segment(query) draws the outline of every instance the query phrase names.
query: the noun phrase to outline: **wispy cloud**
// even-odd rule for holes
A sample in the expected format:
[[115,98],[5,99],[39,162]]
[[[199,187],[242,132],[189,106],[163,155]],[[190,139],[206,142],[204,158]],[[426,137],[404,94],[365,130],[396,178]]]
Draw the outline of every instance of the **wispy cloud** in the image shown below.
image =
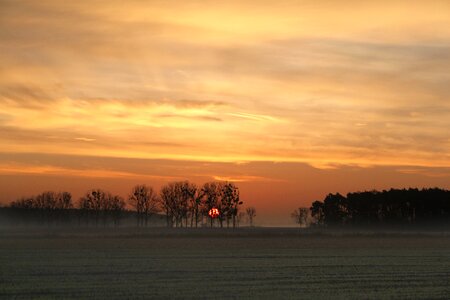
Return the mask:
[[267,115],[254,114],[248,113],[238,112],[236,113],[228,113],[228,115],[235,117],[247,119],[257,121],[270,121],[275,122],[280,120],[278,118]]
[[82,137],[76,137],[75,140],[77,140],[87,142],[92,142],[96,140],[97,139]]
[[223,176],[213,175],[215,176],[210,176],[215,180],[219,181],[234,182],[280,182],[284,180],[278,179],[265,177],[259,176],[245,175],[227,176]]

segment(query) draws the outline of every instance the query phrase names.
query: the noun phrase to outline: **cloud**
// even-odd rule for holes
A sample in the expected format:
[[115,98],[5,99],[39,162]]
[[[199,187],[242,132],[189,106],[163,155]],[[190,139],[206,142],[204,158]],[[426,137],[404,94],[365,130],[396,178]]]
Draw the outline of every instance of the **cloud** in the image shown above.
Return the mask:
[[183,180],[183,178],[172,176],[166,176],[142,174],[109,170],[95,169],[73,169],[63,168],[45,165],[36,166],[9,164],[0,165],[0,175],[15,175],[13,174],[27,175],[56,176],[74,177],[89,178],[94,178],[98,179],[105,178],[133,179],[138,180],[163,180],[168,181]]
[[215,175],[210,177],[217,181],[236,182],[278,182],[282,181],[281,179],[277,179],[264,177],[260,176],[243,175],[231,176],[221,176]]
[[399,173],[408,174],[415,174],[433,178],[446,178],[450,177],[450,169],[448,168],[427,169],[425,168],[401,168],[397,170]]
[[83,137],[77,137],[73,139],[86,142],[91,142],[96,141],[96,139]]
[[228,115],[235,117],[247,119],[257,121],[270,121],[274,122],[279,121],[276,117],[274,117],[267,115],[253,114],[249,113],[238,112],[234,113],[228,113]]
[[109,156],[227,161],[294,161],[324,167],[342,164],[377,165],[385,164],[434,166],[448,165],[450,113],[448,101],[450,56],[448,1],[435,1],[432,5],[420,1],[363,3],[351,1],[345,3],[301,1],[263,1],[257,5],[240,1],[207,1],[199,5],[194,1],[143,2],[130,0],[125,8],[120,1],[70,2],[49,1],[31,2],[2,1],[0,24],[0,106],[0,145],[4,151],[105,155]]

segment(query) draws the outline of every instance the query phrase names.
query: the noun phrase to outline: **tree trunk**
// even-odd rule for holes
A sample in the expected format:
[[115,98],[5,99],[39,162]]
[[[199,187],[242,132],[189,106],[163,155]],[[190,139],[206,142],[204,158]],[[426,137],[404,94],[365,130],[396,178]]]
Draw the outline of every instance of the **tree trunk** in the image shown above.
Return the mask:
[[166,215],[167,227],[171,227],[169,225],[169,213],[167,209],[166,211]]
[[196,209],[195,212],[195,226],[197,229],[198,223],[198,209]]

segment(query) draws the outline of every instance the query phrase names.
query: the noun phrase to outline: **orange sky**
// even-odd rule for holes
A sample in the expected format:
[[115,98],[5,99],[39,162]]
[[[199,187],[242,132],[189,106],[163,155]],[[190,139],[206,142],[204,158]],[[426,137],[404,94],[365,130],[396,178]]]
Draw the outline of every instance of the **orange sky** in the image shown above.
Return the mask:
[[0,202],[7,202],[14,198],[48,189],[66,189],[78,196],[88,188],[100,186],[125,196],[133,184],[146,183],[157,187],[170,180],[189,179],[198,183],[216,179],[237,181],[246,202],[257,207],[261,224],[287,224],[291,210],[300,205],[306,205],[330,192],[409,186],[450,188],[450,1],[374,1],[370,4],[359,1],[171,1],[0,1]]

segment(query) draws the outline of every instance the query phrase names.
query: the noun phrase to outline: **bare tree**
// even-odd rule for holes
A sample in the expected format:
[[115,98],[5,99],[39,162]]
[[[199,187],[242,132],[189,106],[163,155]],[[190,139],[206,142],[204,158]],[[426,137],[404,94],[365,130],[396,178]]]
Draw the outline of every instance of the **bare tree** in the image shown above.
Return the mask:
[[188,216],[191,212],[191,208],[193,199],[195,195],[196,187],[187,181],[174,182],[177,200],[177,214],[179,219],[179,223],[182,228],[183,224],[184,219],[184,226],[187,227],[188,225],[188,220],[189,216]]
[[47,191],[35,196],[20,199],[12,202],[10,206],[13,208],[27,209],[31,209],[35,211],[34,215],[41,221],[39,222],[50,224],[56,221],[67,220],[66,218],[62,218],[63,214],[67,212],[65,211],[73,207],[71,196],[71,194],[67,192],[56,193],[52,191]]
[[209,211],[213,208],[217,208],[219,213],[217,217],[222,228],[225,219],[229,227],[229,222],[232,218],[235,225],[235,220],[238,210],[238,206],[243,203],[239,199],[239,192],[236,186],[231,183],[209,182],[205,183],[200,189],[188,181],[170,182],[162,187],[160,193],[160,204],[166,214],[168,226],[188,226],[188,221],[190,217],[190,226],[194,227],[194,221],[197,228],[200,215],[209,217],[211,228],[213,225],[214,219],[208,216]]
[[232,218],[233,228],[236,227],[236,217],[238,213],[238,206],[244,204],[240,200],[239,191],[234,183],[225,182],[221,187],[221,201],[223,213],[226,219],[228,228],[230,221]]
[[72,196],[69,192],[61,192],[57,194],[56,195],[55,204],[55,208],[56,212],[54,218],[55,219],[59,222],[67,222],[71,219],[69,218],[70,214],[70,211],[73,207]]
[[35,207],[39,209],[49,210],[53,210],[57,208],[57,194],[51,191],[47,191],[40,194],[35,197]]
[[67,192],[63,192],[57,193],[51,191],[47,191],[35,196],[26,198],[22,198],[18,200],[11,202],[10,207],[16,208],[37,209],[44,210],[67,209],[73,208],[72,198],[71,194]]
[[35,205],[34,197],[24,197],[17,200],[11,202],[10,205],[11,208],[24,209],[32,209],[36,208]]
[[250,226],[253,227],[253,223],[254,219],[256,216],[256,208],[252,207],[248,207],[246,210],[246,212],[249,223]]
[[177,209],[178,204],[177,193],[176,188],[174,183],[169,183],[161,187],[160,194],[160,203],[166,215],[167,225],[168,227],[172,227],[179,224],[177,222],[178,218],[178,207]]
[[81,197],[79,203],[79,207],[86,212],[88,220],[90,219],[91,215],[93,215],[95,219],[95,224],[98,225],[99,220],[102,208],[105,201],[106,195],[102,190],[98,189],[93,189],[85,194],[85,196]]
[[199,218],[201,215],[201,209],[202,199],[204,196],[202,189],[196,188],[198,187],[194,184],[190,184],[189,192],[190,200],[189,208],[191,220],[191,227],[194,227],[194,221],[195,223],[195,227],[198,227]]
[[177,182],[172,182],[162,187],[160,192],[161,204],[166,213],[168,226],[183,227],[183,222],[187,228],[188,220],[188,215],[192,204],[192,200],[195,195],[196,188],[191,184],[187,181],[181,181]]
[[309,210],[308,208],[301,207],[297,209],[291,214],[291,217],[294,219],[295,223],[299,224],[300,227],[306,226],[307,225],[307,221]]
[[[220,204],[219,202],[221,194],[221,186],[219,182],[208,182],[203,185],[202,190],[204,197],[203,208],[203,212],[205,216],[209,217],[208,215],[209,211],[213,208],[218,208],[219,210],[219,218],[221,213],[221,209]],[[213,218],[210,217],[210,227],[213,227]]]
[[117,226],[120,224],[120,220],[122,216],[122,213],[125,211],[126,203],[122,197],[115,195],[108,194],[108,209],[112,214],[113,221],[115,226]]
[[84,196],[80,198],[79,205],[80,209],[86,212],[87,217],[88,221],[92,215],[95,219],[95,224],[98,226],[99,221],[101,218],[105,227],[107,224],[108,216],[112,217],[115,224],[118,224],[118,219],[125,208],[126,203],[121,197],[108,193],[100,189],[94,189],[87,192]]
[[57,197],[56,204],[57,209],[65,210],[73,208],[72,195],[68,192],[60,192],[62,193],[58,193]]
[[245,218],[246,214],[246,212],[239,212],[237,216],[236,217],[236,223],[237,227],[239,227],[241,223]]
[[101,214],[104,209],[106,202],[106,198],[107,196],[105,192],[100,189],[94,189],[87,192],[84,196],[80,198],[79,204],[79,208],[85,211],[87,215],[88,221],[93,214],[95,219],[95,223],[97,226],[99,221]]
[[128,199],[129,204],[136,210],[137,215],[138,227],[143,225],[147,226],[148,222],[148,218],[159,211],[158,204],[158,198],[156,193],[153,188],[145,185],[138,185],[133,188],[131,193]]

